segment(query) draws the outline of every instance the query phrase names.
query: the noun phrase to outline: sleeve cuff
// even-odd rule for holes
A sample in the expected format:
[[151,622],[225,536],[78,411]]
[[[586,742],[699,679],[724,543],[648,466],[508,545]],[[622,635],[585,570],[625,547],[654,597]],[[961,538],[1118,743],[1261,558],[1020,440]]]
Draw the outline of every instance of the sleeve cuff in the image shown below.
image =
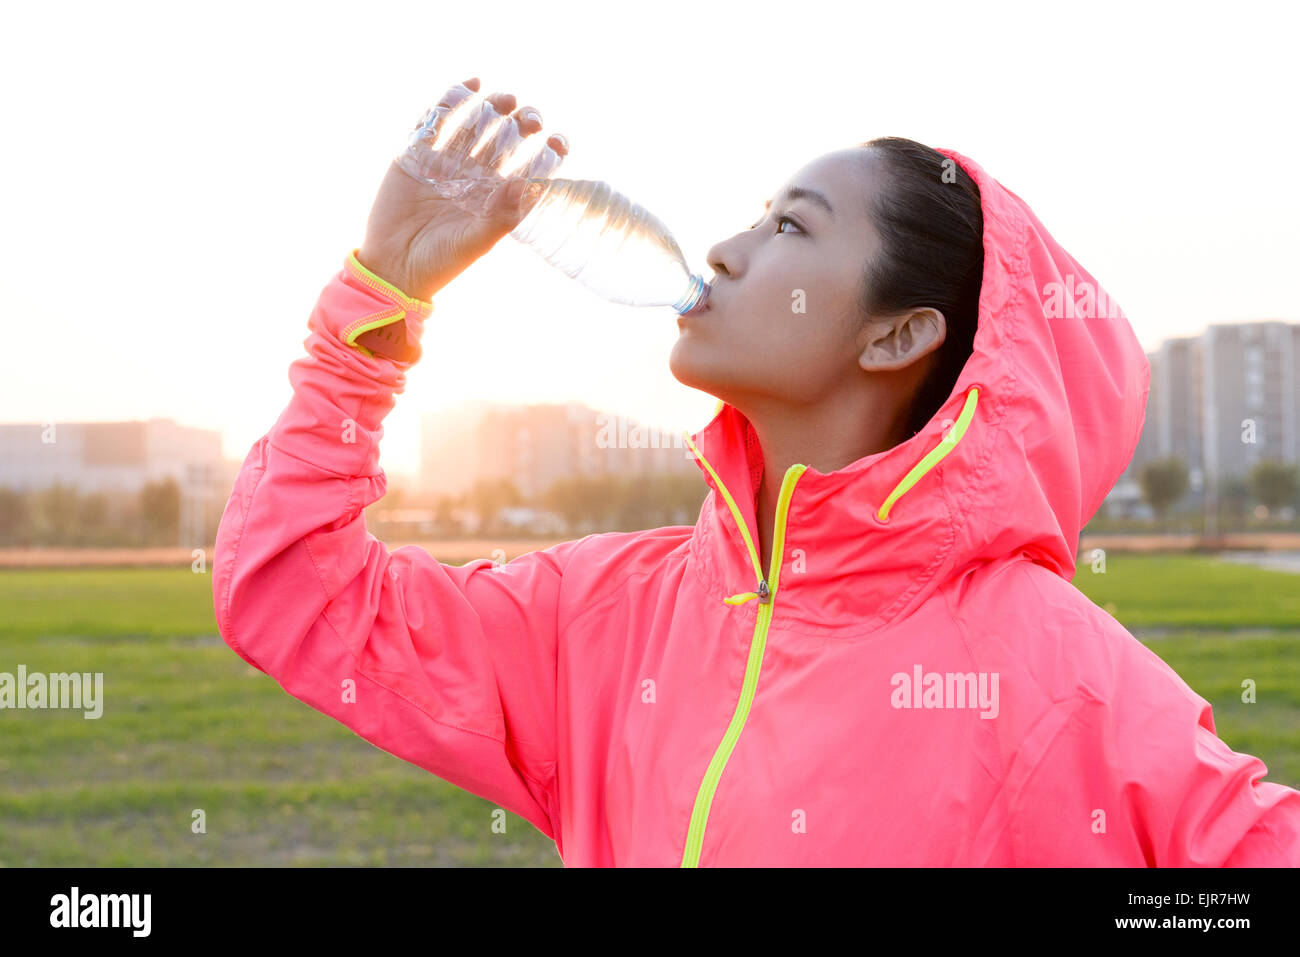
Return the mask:
[[346,258],[344,268],[348,280],[369,289],[384,301],[385,307],[350,322],[340,330],[340,339],[369,358],[377,354],[400,362],[413,363],[421,356],[420,339],[424,321],[433,311],[433,303],[409,297],[395,286],[364,267],[357,258],[359,247],[353,249]]

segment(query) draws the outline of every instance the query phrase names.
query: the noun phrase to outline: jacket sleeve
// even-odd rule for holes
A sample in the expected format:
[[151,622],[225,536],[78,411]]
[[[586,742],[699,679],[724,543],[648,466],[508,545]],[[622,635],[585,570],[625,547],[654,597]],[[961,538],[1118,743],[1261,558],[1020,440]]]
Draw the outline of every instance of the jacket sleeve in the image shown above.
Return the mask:
[[1190,688],[1166,663],[1134,638],[1117,662],[1115,683],[1104,695],[1084,687],[1073,701],[1059,702],[1044,755],[1015,792],[1013,828],[1018,866],[1256,867],[1300,866],[1300,791],[1262,779],[1268,767],[1256,756],[1235,752],[1217,736],[1210,704]]
[[[567,542],[499,564],[485,558],[460,566],[443,565],[415,545],[389,551],[365,527],[363,509],[383,496],[387,479],[378,462],[382,423],[420,353],[419,336],[433,305],[413,300],[360,265],[354,251],[323,290],[308,322],[307,354],[289,366],[293,396],[271,430],[252,447],[239,473],[217,531],[213,569],[214,608],[221,636],[246,662],[275,678],[288,693],[347,726],[368,742],[523,817],[554,840],[559,817],[556,786],[556,682],[558,602],[564,568],[577,542]],[[405,360],[378,355],[354,342],[360,333],[401,322]]]

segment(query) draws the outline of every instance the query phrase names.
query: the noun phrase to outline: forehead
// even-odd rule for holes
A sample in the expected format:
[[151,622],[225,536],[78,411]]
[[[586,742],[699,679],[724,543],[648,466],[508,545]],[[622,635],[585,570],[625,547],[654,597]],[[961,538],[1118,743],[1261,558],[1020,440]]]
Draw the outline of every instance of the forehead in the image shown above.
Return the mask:
[[877,176],[871,150],[856,147],[830,152],[816,158],[802,167],[781,184],[772,197],[774,201],[780,201],[788,187],[800,187],[821,192],[827,197],[835,211],[835,221],[840,222],[865,219],[868,214],[868,200],[875,187]]

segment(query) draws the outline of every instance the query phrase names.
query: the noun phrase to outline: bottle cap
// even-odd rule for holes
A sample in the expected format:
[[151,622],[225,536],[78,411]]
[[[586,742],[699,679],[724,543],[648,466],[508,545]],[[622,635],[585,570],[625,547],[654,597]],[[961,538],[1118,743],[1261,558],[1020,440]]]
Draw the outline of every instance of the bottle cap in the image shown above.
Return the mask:
[[701,276],[692,275],[690,287],[680,300],[673,304],[673,308],[680,316],[701,309],[706,305],[711,287]]

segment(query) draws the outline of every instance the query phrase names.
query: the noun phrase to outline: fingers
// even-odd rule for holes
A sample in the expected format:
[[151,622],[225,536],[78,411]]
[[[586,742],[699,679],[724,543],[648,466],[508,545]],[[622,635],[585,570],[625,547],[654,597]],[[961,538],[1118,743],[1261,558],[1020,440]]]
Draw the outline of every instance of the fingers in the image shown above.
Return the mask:
[[533,157],[527,170],[523,175],[529,178],[549,178],[558,168],[568,154],[567,140],[560,134],[553,134],[542,148]]
[[[529,178],[545,178],[550,176],[559,166],[568,154],[568,142],[562,134],[555,133],[550,135],[528,164],[527,169],[515,172]],[[540,112],[533,106],[524,106],[516,111],[515,116],[519,130],[524,138],[541,130],[543,126]]]
[[464,164],[470,150],[477,141],[478,137],[488,118],[485,114],[491,114],[495,112],[489,102],[483,101],[476,105],[470,104],[462,105],[454,120],[449,122],[441,137],[437,152],[441,178],[450,178],[460,166]]
[[503,115],[509,114],[516,107],[516,99],[514,95],[509,93],[495,93],[487,97],[487,101],[494,106],[498,114]]
[[417,124],[410,138],[410,146],[417,146],[423,141],[424,153],[433,153],[433,142],[447,124],[447,116],[467,110],[473,115],[458,115],[452,128],[431,159],[431,175],[441,178],[504,175],[547,178],[561,164],[569,149],[567,141],[561,134],[552,134],[522,170],[511,160],[527,138],[542,129],[541,113],[533,106],[516,107],[517,101],[513,93],[497,92],[485,97],[476,106],[465,103],[480,90],[480,78],[473,77],[450,88]]
[[541,130],[542,126],[541,114],[535,106],[528,105],[520,107],[514,111],[513,116],[520,131],[525,135],[530,135]]
[[478,93],[479,81],[476,77],[450,87],[439,99],[435,105],[428,110],[417,124],[412,140],[433,140],[441,130],[447,117],[468,100]]
[[[527,136],[540,131],[543,125],[540,112],[534,106],[524,106],[516,110],[514,114],[520,131],[523,135]],[[555,133],[548,137],[547,144],[560,156],[568,155],[568,143],[562,134]]]
[[[481,163],[483,175],[546,177],[557,168],[568,151],[568,143],[561,134],[552,134],[533,158],[522,166],[514,157],[527,138],[543,129],[541,111],[529,104],[516,109],[496,127],[488,142],[471,153],[472,158]],[[509,100],[488,98],[495,105],[510,102],[514,99],[511,95]]]
[[479,161],[483,163],[485,175],[505,175],[518,148],[527,137],[541,128],[540,115],[534,107],[523,107],[515,111],[496,127],[491,139],[475,154]]

